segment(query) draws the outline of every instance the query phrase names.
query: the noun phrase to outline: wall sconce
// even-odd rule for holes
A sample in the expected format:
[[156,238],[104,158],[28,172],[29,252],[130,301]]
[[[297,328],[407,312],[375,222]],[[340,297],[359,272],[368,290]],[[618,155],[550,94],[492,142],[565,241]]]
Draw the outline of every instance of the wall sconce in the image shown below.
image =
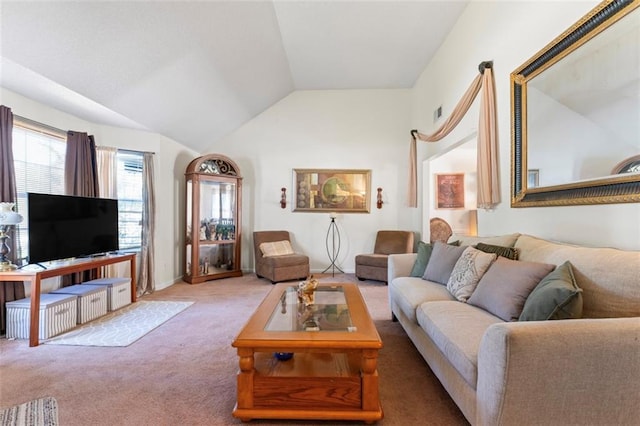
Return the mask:
[[286,188],[284,187],[282,188],[281,189],[281,194],[280,205],[282,209],[285,209],[286,207],[287,202],[286,199]]
[[380,209],[381,209],[383,204],[382,195],[382,189],[383,188],[379,187],[377,189],[377,208]]

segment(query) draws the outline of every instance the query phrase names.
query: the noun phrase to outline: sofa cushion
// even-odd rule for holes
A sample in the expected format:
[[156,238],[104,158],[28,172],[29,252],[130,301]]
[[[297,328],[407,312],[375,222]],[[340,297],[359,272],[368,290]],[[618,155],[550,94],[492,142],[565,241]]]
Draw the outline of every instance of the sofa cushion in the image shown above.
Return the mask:
[[450,238],[450,241],[460,241],[460,245],[465,246],[474,246],[481,243],[507,247],[513,247],[518,239],[520,235],[519,233],[510,234],[499,236],[494,236],[482,237],[478,236],[454,235]]
[[433,245],[433,250],[422,279],[435,282],[446,285],[453,269],[457,261],[466,247],[460,246],[455,246],[439,242],[435,242]]
[[537,285],[527,299],[519,319],[521,321],[553,320],[566,319],[576,319],[581,317],[583,304],[582,301],[582,290],[577,286],[570,262],[565,262],[550,273]]
[[517,240],[516,247],[521,249],[520,260],[549,263],[560,265],[567,261],[571,262],[577,285],[583,290],[583,318],[640,317],[640,251],[622,250],[611,248],[603,248],[587,247],[549,241],[527,235],[523,235]]
[[477,364],[478,352],[482,338],[487,328],[492,325],[503,321],[487,312],[464,303],[453,301],[435,301],[422,304],[418,307],[416,317],[420,326],[457,371],[472,388],[476,390],[477,376]]
[[451,301],[455,300],[445,287],[437,283],[430,282],[417,277],[399,277],[388,283],[390,302],[392,306],[396,305],[412,322],[416,323],[416,310],[419,305],[427,301]]
[[387,268],[388,260],[388,255],[384,254],[361,254],[356,256],[355,261],[356,265],[372,266],[375,267]]
[[264,242],[259,245],[259,247],[264,257],[276,256],[293,254],[294,252],[290,243],[287,239],[282,241],[268,242]]
[[497,255],[493,253],[486,253],[471,247],[467,247],[457,261],[452,271],[449,279],[447,283],[447,288],[454,297],[461,302],[465,302],[473,292],[481,278],[489,267],[496,259]]
[[532,291],[545,276],[555,269],[555,265],[541,263],[510,260],[499,256],[480,280],[475,290],[467,302],[472,305],[479,307],[506,321],[514,321],[518,319],[522,311],[525,301]]
[[500,246],[483,243],[479,243],[474,247],[486,253],[494,253],[500,256],[505,257],[512,260],[518,260],[519,256],[519,248]]
[[418,244],[416,260],[411,271],[410,276],[413,277],[423,277],[424,273],[431,256],[433,248],[432,244],[426,243],[421,240]]

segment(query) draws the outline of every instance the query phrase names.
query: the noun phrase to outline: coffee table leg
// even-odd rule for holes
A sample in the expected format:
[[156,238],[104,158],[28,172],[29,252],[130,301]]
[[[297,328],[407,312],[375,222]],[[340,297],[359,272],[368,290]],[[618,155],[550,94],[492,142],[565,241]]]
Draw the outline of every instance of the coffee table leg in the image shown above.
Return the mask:
[[362,363],[361,367],[362,379],[362,409],[366,411],[377,411],[381,410],[379,399],[379,385],[377,367],[378,350],[374,349],[369,349],[362,352]]
[[[248,348],[238,348],[239,364],[240,370],[237,377],[237,409],[253,409],[253,387],[255,370],[254,367],[254,354],[252,349]],[[248,421],[252,419],[241,418],[242,421]]]

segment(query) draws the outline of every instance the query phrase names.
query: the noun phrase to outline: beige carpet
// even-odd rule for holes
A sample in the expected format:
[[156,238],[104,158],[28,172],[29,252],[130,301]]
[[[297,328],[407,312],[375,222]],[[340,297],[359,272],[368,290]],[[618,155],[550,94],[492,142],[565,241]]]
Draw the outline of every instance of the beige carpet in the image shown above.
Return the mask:
[[[47,345],[30,348],[26,341],[0,339],[0,407],[8,407],[46,395],[57,399],[60,426],[104,426],[242,425],[241,421],[231,415],[236,399],[236,375],[238,371],[238,357],[231,343],[246,321],[273,286],[267,280],[259,280],[253,275],[192,285],[180,283],[145,297],[141,301],[174,301],[195,302],[190,307],[150,332],[128,347],[106,347]],[[322,281],[357,282],[384,344],[379,356],[380,396],[385,415],[379,426],[432,425],[467,425],[466,421],[412,344],[399,324],[391,322],[386,285],[372,281],[359,282],[351,275],[336,274],[335,279],[328,275]],[[268,420],[255,420],[248,425],[355,425],[363,423],[310,422]]]
[[27,402],[7,409],[0,410],[0,426],[58,426],[58,408],[56,400],[51,397],[46,397]]
[[190,306],[194,302],[158,301],[141,301],[109,313],[106,315],[79,326],[70,331],[54,337],[44,342],[45,344],[91,346],[128,346]]

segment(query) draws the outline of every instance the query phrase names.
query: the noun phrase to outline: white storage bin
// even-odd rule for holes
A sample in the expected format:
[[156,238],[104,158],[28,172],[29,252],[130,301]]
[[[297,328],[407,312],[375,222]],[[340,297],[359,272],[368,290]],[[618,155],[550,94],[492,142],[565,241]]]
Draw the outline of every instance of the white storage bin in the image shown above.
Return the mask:
[[77,324],[83,324],[106,314],[107,312],[107,288],[104,286],[71,285],[53,291],[49,294],[68,294],[77,296]]
[[107,288],[107,310],[110,311],[116,310],[124,306],[131,304],[131,278],[101,278],[99,279],[91,280],[83,283],[82,285],[87,285],[102,286]]
[[[56,294],[46,293],[40,295],[39,332],[39,339],[44,340],[69,330],[76,326],[77,318],[77,296],[65,294]],[[29,339],[30,317],[30,310],[31,298],[22,299],[6,303],[7,316],[6,327],[6,338]]]

